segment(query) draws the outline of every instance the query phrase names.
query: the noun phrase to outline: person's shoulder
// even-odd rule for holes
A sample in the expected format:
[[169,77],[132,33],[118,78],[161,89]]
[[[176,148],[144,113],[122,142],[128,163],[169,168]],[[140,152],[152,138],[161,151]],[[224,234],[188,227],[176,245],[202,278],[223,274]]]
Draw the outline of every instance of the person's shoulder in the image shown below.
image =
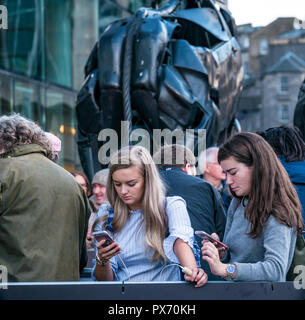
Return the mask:
[[170,197],[166,197],[166,207],[167,209],[177,205],[177,206],[182,205],[186,205],[186,203],[184,199],[180,196],[168,196]]
[[213,185],[204,179],[199,177],[194,177],[193,184],[194,189],[199,190],[197,191],[206,196],[214,197],[214,195],[217,199],[219,192],[214,187]]
[[195,183],[199,186],[207,189],[212,189],[214,188],[213,185],[203,178],[202,177],[194,176],[193,178],[192,176],[194,183]]
[[280,233],[282,232],[283,233],[289,232],[293,233],[295,232],[295,228],[291,227],[288,227],[288,226],[284,224],[279,222],[274,215],[270,215],[265,225],[264,231],[265,233],[267,232],[271,233],[275,232]]
[[98,211],[97,214],[96,218],[98,218],[108,214],[110,212],[108,211],[112,209],[111,205],[107,202],[104,203],[100,206]]
[[182,180],[183,178],[184,182],[188,184],[188,186],[192,186],[207,190],[212,190],[213,188],[213,187],[209,182],[202,178],[201,177],[189,175],[183,172]]

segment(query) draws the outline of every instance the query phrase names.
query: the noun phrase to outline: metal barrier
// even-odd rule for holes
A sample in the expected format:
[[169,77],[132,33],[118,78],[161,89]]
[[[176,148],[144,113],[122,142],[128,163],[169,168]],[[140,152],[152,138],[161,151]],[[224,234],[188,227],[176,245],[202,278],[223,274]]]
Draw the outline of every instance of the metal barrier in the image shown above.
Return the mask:
[[305,300],[305,289],[296,289],[293,282],[278,282],[274,283],[266,282],[209,282],[204,286],[196,289],[192,283],[179,282],[95,282],[79,281],[81,282],[65,282],[7,283],[7,289],[0,289],[0,300]]

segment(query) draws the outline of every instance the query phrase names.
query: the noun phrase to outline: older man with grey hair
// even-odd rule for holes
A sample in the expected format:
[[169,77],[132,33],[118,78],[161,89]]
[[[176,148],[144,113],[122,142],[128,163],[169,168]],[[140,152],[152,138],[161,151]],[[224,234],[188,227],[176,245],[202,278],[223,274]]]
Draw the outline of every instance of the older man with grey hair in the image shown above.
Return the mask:
[[205,180],[212,184],[217,190],[222,191],[222,187],[223,187],[222,183],[226,178],[226,176],[218,162],[218,152],[219,148],[217,147],[212,147],[203,151],[199,156],[198,160],[198,164],[199,170]]
[[53,149],[45,132],[35,123],[18,115],[0,116],[0,179],[1,183],[0,196],[0,265],[6,266],[8,273],[8,281],[12,282],[25,281],[76,281],[80,279],[80,269],[86,265],[86,253],[85,240],[89,215],[90,214],[89,205],[85,193],[71,174],[53,162]]
[[203,179],[213,185],[214,188],[218,190],[222,199],[223,205],[226,211],[230,204],[232,197],[228,188],[227,188],[225,183],[226,175],[223,170],[218,161],[218,153],[219,147],[210,147],[201,153],[198,158],[198,165],[199,171],[202,175]]

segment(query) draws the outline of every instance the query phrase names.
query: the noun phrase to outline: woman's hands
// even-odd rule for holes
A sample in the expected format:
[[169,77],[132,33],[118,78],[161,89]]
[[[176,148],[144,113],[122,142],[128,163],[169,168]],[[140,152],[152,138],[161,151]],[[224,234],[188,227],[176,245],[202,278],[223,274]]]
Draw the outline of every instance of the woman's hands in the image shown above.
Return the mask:
[[193,273],[190,275],[185,274],[184,277],[186,281],[190,281],[196,283],[195,287],[201,287],[207,282],[208,278],[207,274],[205,273],[203,269],[197,268],[196,263],[196,261],[192,250],[190,246],[180,238],[177,238],[175,242],[174,243],[174,251],[181,265],[185,267]]
[[203,245],[201,249],[202,253],[202,259],[208,262],[210,267],[211,272],[215,275],[221,276],[224,277],[226,276],[226,264],[223,264],[220,260],[219,254],[219,250],[209,241],[203,240],[202,243]]
[[120,248],[116,242],[112,242],[109,246],[103,247],[103,245],[106,241],[106,239],[102,239],[101,241],[97,243],[96,248],[97,246],[97,254],[101,261],[108,261],[113,257],[116,255],[121,253]]
[[207,282],[208,278],[207,274],[205,273],[203,269],[195,267],[191,269],[187,269],[193,273],[191,275],[185,274],[184,277],[186,281],[194,282],[196,283],[195,287],[200,287],[204,285]]
[[95,276],[98,281],[113,281],[114,277],[114,276],[113,272],[109,263],[109,260],[114,256],[120,253],[120,248],[117,244],[116,242],[112,242],[109,246],[103,247],[103,246],[107,239],[103,239],[96,244],[97,250],[97,260],[96,267],[94,273]]
[[[222,259],[225,257],[225,252],[226,250],[221,246],[220,246],[215,242],[214,244],[217,249],[219,254],[219,258]],[[220,240],[219,236],[215,233],[212,233],[211,236],[213,238],[216,240],[220,241]],[[207,241],[206,239],[205,241]]]

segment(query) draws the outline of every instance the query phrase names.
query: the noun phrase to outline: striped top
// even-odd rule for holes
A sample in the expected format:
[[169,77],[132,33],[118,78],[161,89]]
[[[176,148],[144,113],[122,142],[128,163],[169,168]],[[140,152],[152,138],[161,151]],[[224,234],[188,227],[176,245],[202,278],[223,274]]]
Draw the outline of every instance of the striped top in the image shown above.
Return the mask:
[[[140,209],[135,211],[130,211],[130,216],[125,225],[119,232],[112,234],[113,239],[121,247],[121,254],[117,255],[110,259],[112,269],[114,273],[115,280],[124,281],[130,280],[131,281],[181,281],[180,267],[176,266],[169,266],[164,269],[164,263],[154,261],[153,264],[149,264],[154,251],[146,246],[145,239],[145,224],[143,220],[143,216]],[[173,250],[173,244],[178,237],[186,242],[193,248],[193,232],[184,199],[176,196],[174,197],[167,197],[166,206],[166,211],[168,219],[168,227],[169,235],[164,240],[163,245],[165,254],[168,259],[167,265],[174,263],[180,263]],[[96,218],[98,218],[108,214],[108,208],[109,204],[105,204],[100,207]],[[98,231],[102,229],[101,223],[94,229]],[[93,280],[96,280],[94,276],[94,269],[93,267],[92,276]],[[125,268],[119,256],[121,257],[127,268]]]

